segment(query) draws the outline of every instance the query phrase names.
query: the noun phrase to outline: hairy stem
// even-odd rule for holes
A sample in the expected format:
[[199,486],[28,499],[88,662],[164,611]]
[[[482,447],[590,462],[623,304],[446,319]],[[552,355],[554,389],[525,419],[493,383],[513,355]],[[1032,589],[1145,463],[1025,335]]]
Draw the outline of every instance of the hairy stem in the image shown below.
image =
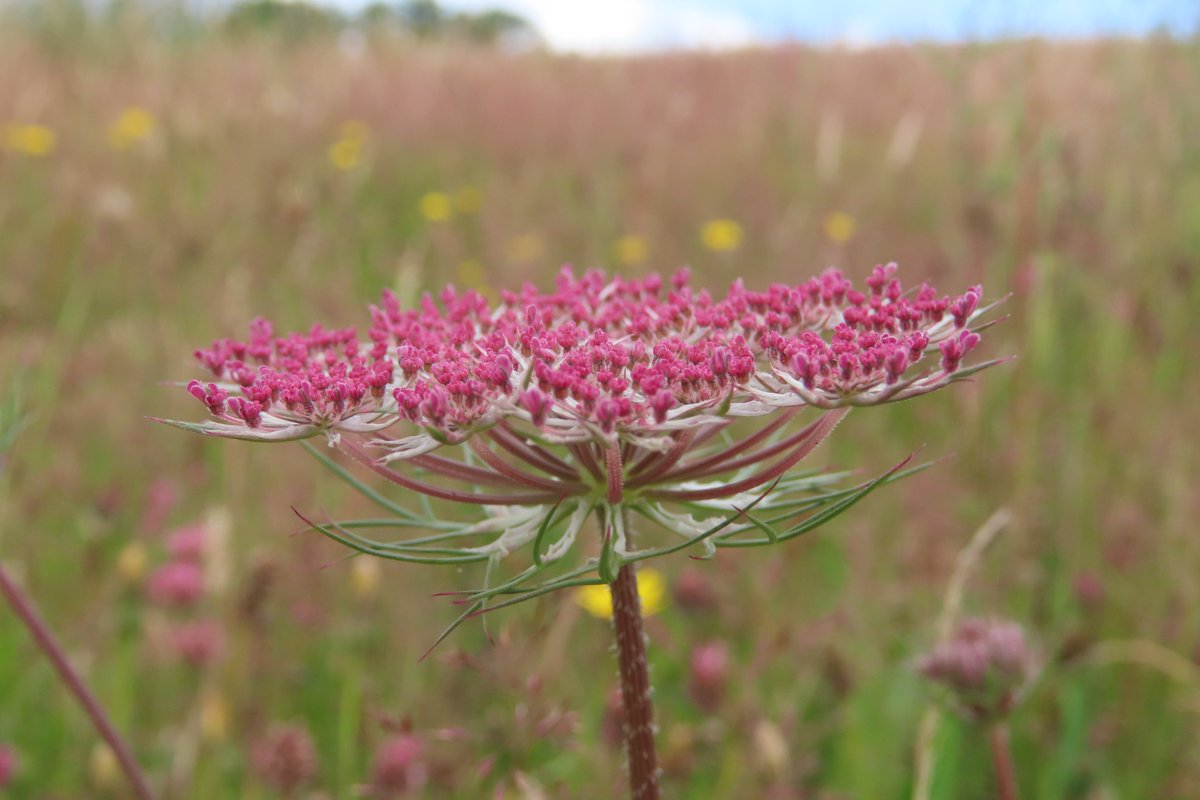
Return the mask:
[[613,623],[618,653],[620,678],[624,712],[631,800],[660,800],[654,733],[654,713],[646,650],[646,642],[638,593],[635,565],[626,563],[620,568],[616,580],[610,585],[613,608]]
[[1001,800],[1018,800],[1018,792],[1015,765],[1013,759],[1007,726],[1002,722],[997,722],[991,727],[989,735],[993,764],[997,780],[997,797]]
[[114,754],[139,800],[154,800],[155,796],[132,755],[131,751],[112,724],[106,713],[68,660],[65,653],[38,612],[32,601],[22,592],[0,564],[0,589],[13,611],[27,628],[38,646],[52,662],[63,682],[82,706],[96,729]]

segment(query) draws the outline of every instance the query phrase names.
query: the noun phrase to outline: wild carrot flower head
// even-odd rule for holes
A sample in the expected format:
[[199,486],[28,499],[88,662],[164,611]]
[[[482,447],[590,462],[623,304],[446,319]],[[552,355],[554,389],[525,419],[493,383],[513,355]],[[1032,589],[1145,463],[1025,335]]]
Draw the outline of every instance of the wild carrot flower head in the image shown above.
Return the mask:
[[[409,310],[389,291],[370,309],[365,337],[350,329],[312,328],[303,333],[279,334],[267,320],[255,320],[246,340],[221,339],[194,354],[208,375],[185,386],[210,416],[210,422],[173,424],[206,434],[265,442],[320,437],[377,474],[411,491],[485,510],[482,518],[456,523],[403,508],[361,483],[317,448],[308,448],[395,515],[397,528],[429,528],[433,534],[394,542],[364,538],[361,523],[315,525],[319,531],[365,552],[402,560],[453,563],[497,560],[531,544],[533,565],[510,584],[473,596],[476,604],[499,593],[533,596],[525,582],[543,567],[566,558],[590,517],[600,520],[600,554],[535,591],[611,580],[619,564],[692,547],[751,546],[785,540],[809,530],[854,503],[877,484],[832,491],[838,476],[790,471],[830,433],[850,407],[878,405],[932,392],[996,362],[970,363],[984,327],[981,287],[948,297],[925,285],[905,291],[892,264],[875,268],[861,291],[835,269],[803,282],[751,290],[738,279],[721,296],[691,286],[689,273],[629,279],[563,269],[550,292],[527,284],[491,306],[479,292],[448,288]],[[635,548],[626,527],[631,514],[684,540],[669,546]],[[823,413],[801,426],[792,424],[808,407]]]

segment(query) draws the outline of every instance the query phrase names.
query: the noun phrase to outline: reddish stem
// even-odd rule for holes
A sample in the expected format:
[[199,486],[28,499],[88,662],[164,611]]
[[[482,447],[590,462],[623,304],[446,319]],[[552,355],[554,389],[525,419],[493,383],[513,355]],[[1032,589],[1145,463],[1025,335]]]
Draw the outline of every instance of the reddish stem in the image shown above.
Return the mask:
[[613,624],[618,653],[620,678],[624,712],[631,800],[659,800],[660,796],[654,734],[654,713],[646,651],[646,645],[634,564],[625,564],[620,568],[617,578],[610,586],[613,608]]
[[663,454],[657,454],[656,458],[641,462],[633,467],[630,471],[631,483],[638,485],[651,483],[657,478],[667,472],[692,448],[696,434],[695,428],[672,435],[675,442],[671,450]]
[[583,485],[575,483],[569,483],[528,473],[508,463],[494,452],[478,437],[472,437],[468,444],[477,455],[490,467],[498,473],[520,484],[526,488],[558,490],[565,492],[582,491]]
[[1008,730],[1004,722],[997,722],[991,728],[989,735],[993,764],[997,780],[997,797],[1001,800],[1018,800],[1018,790],[1015,766],[1011,750]]
[[406,488],[440,499],[479,505],[523,505],[556,502],[561,496],[561,492],[550,492],[503,495],[463,492],[447,489],[410,478],[379,463],[360,446],[343,437],[340,447],[360,463],[391,482]]
[[775,479],[785,473],[817,447],[836,426],[849,409],[844,408],[827,412],[813,425],[801,432],[805,436],[792,452],[774,463],[745,479],[713,488],[689,490],[658,490],[649,492],[648,496],[658,499],[668,499],[686,502],[728,497],[740,492],[749,490]]
[[499,426],[487,430],[487,435],[501,447],[530,465],[568,481],[578,482],[580,478],[578,472],[568,464],[544,449],[528,442],[507,428]]
[[25,596],[0,564],[0,590],[15,613],[27,628],[38,646],[52,662],[63,682],[83,707],[94,726],[116,757],[136,795],[141,800],[154,800],[155,796],[132,755],[131,751],[112,724],[106,713],[68,660],[63,650],[38,612],[31,599]]
[[[674,480],[680,480],[691,477],[709,468],[719,467],[735,456],[751,448],[755,447],[795,416],[798,411],[794,409],[787,409],[778,414],[775,420],[765,425],[753,434],[746,438],[708,457],[688,463],[682,464],[670,477]],[[719,430],[714,425],[713,433]]]

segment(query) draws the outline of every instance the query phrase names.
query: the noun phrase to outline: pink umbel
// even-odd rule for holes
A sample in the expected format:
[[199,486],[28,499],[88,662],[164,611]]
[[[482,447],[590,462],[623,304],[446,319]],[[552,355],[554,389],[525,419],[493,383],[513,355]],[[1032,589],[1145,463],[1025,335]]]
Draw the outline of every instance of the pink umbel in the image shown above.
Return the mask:
[[[753,292],[736,280],[721,299],[691,287],[685,270],[666,284],[656,275],[640,279],[609,278],[595,270],[578,277],[565,268],[553,292],[543,293],[528,285],[491,308],[479,293],[444,289],[439,304],[427,295],[418,309],[403,309],[390,291],[370,310],[371,322],[365,342],[351,328],[276,335],[270,321],[255,320],[248,341],[219,340],[195,355],[211,374],[209,381],[194,380],[186,387],[215,418],[201,430],[216,435],[264,440],[379,433],[402,421],[414,424],[421,432],[382,442],[390,460],[415,457],[507,421],[529,423],[555,444],[584,444],[608,437],[659,451],[682,434],[730,417],[763,415],[784,408],[808,405],[826,409],[901,400],[942,387],[958,376],[964,357],[980,342],[971,325],[983,311],[978,285],[958,297],[941,296],[929,285],[905,292],[891,264],[875,269],[861,293],[836,269],[797,285],[778,284]],[[926,355],[932,345],[941,357]]]

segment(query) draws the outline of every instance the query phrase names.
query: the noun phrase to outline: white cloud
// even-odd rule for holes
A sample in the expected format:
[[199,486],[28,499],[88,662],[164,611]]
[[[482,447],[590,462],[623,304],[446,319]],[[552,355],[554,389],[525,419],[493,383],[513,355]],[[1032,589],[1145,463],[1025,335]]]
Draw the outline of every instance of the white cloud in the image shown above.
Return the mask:
[[[529,18],[554,49],[588,53],[630,53],[674,47],[723,49],[748,45],[758,40],[760,36],[749,20],[736,12],[695,8],[670,0],[508,0],[502,5]],[[490,5],[486,0],[464,0],[447,5],[474,8]]]

